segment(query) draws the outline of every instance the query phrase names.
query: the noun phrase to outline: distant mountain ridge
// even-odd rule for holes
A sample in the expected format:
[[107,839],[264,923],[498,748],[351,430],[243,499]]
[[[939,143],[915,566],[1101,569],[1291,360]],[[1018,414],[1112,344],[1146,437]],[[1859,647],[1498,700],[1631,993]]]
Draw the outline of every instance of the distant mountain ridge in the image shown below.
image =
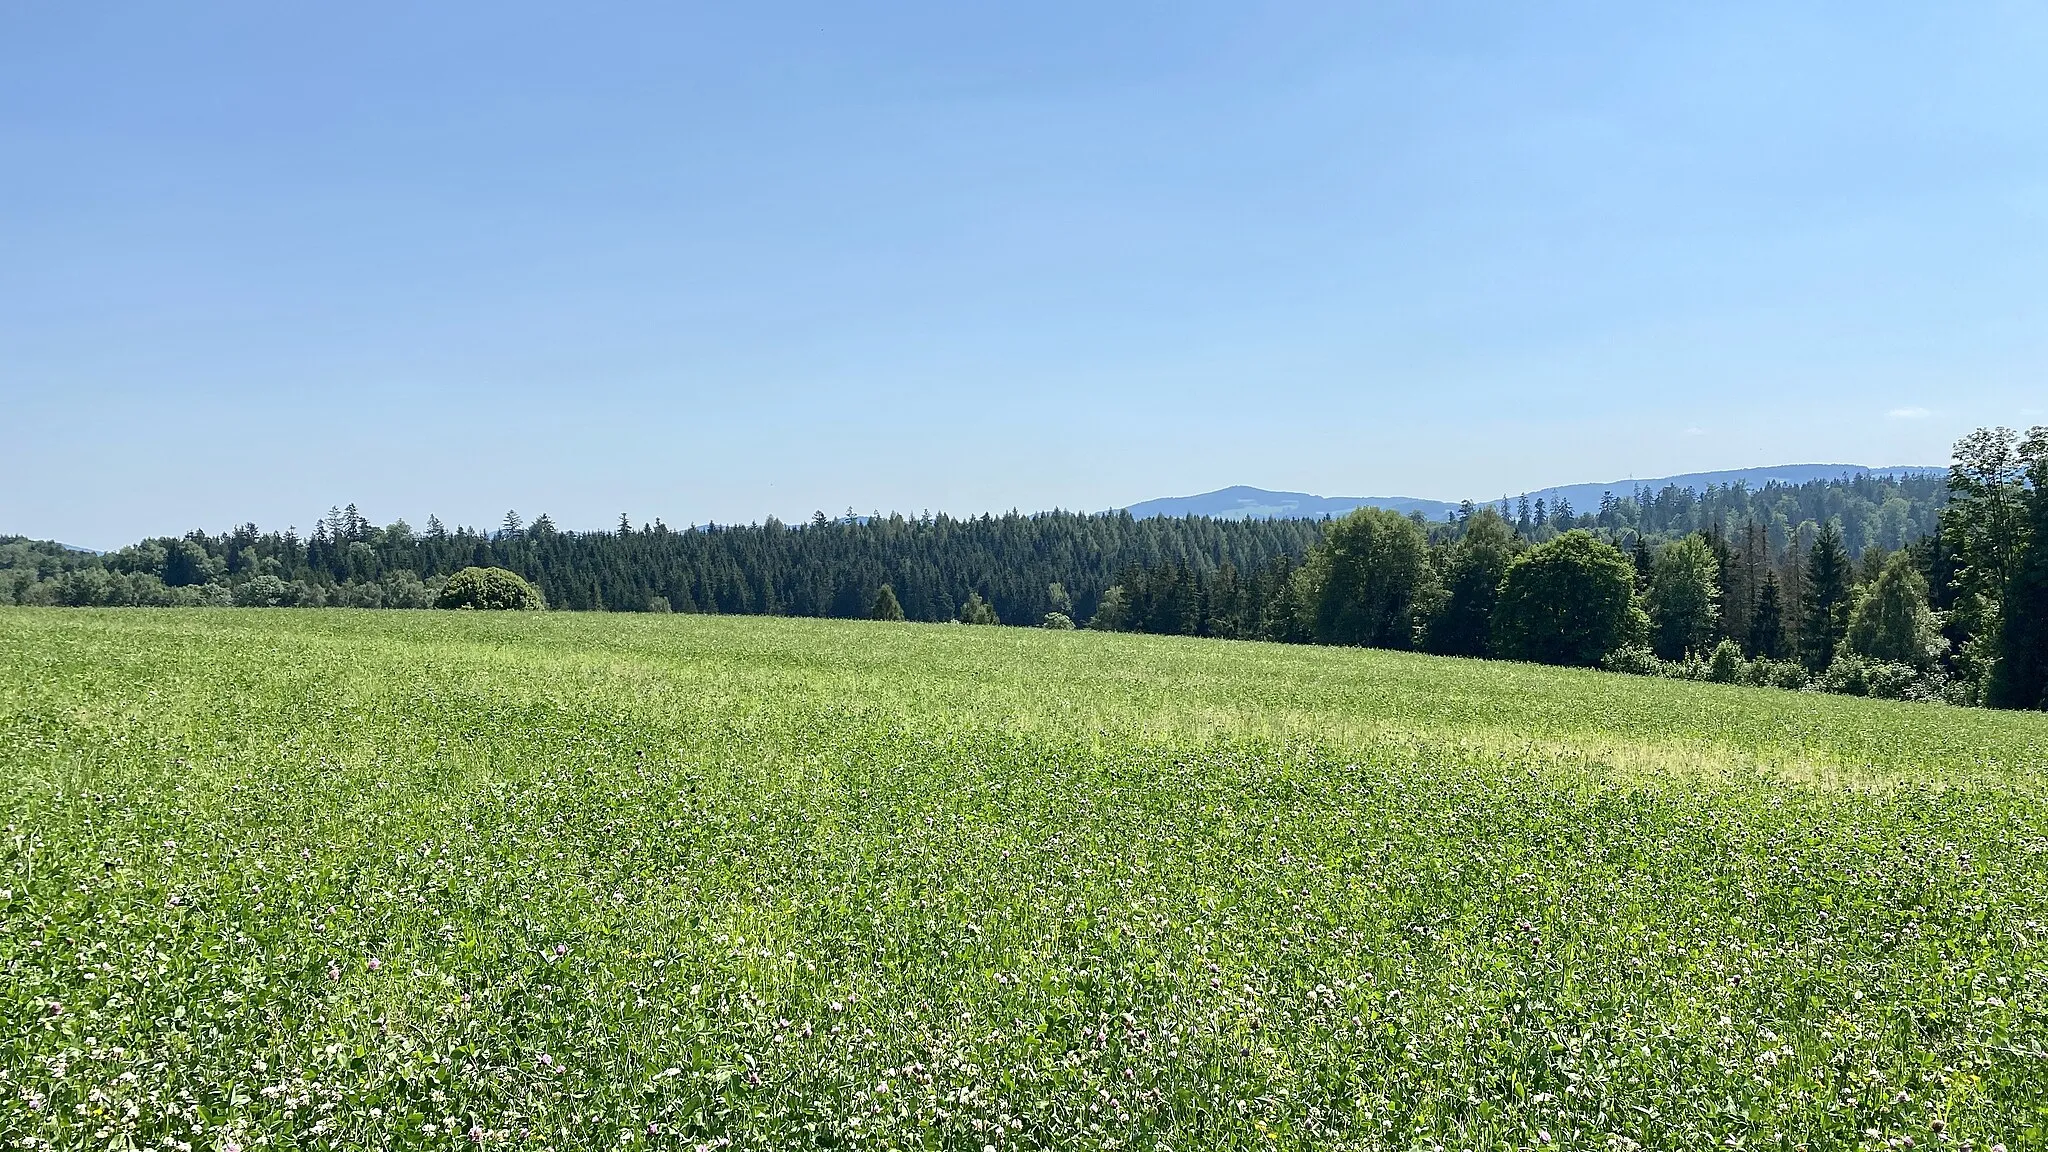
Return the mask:
[[[1404,496],[1331,497],[1238,485],[1192,496],[1149,499],[1123,509],[1135,518],[1199,516],[1236,519],[1309,518],[1343,515],[1359,507],[1381,507],[1405,514],[1417,512],[1434,521],[1458,510],[1459,503]],[[1557,486],[1506,496],[1506,500],[1541,499],[1552,506],[1562,497],[1580,512],[1598,508],[1603,492],[1625,497],[1640,488],[1656,491],[1672,485],[1702,492],[1706,487],[1743,483],[1754,489],[1774,482],[1793,485],[1862,474],[1891,476],[1945,474],[1947,468],[1926,466],[1871,467],[1852,464],[1792,464],[1786,465]],[[1495,504],[1502,496],[1473,497],[1476,504]]]

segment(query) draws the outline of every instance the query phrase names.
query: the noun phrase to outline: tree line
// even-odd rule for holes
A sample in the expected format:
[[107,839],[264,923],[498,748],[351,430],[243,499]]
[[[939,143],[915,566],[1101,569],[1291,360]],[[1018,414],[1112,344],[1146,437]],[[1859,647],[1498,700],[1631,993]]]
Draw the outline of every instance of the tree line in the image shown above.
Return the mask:
[[870,514],[681,529],[621,520],[613,531],[577,532],[509,512],[494,530],[372,523],[353,506],[331,509],[306,533],[239,528],[151,539],[102,556],[16,538],[0,538],[0,602],[61,605],[432,606],[464,568],[500,568],[526,579],[552,608],[801,615],[1068,626],[1250,639],[1368,645],[1957,700],[2014,703],[2040,678],[2027,636],[2042,614],[2025,606],[2041,563],[2034,540],[2045,434],[1992,429],[1961,441],[1948,477],[1853,475],[1805,484],[1640,490],[1604,497],[1595,510],[1527,500],[1464,508],[1440,524],[1369,509],[1337,521],[1164,519],[1059,512],[967,518]]
[[[1929,517],[1903,494],[1928,482],[1864,477],[1816,486],[1834,496],[1896,488],[1881,504],[1917,530],[1873,539],[1868,518],[1852,533],[1838,514],[1786,524],[1787,493],[1723,490],[1662,501],[1666,508],[1746,513],[1739,521],[1716,517],[1678,535],[1610,525],[1654,523],[1640,499],[1615,500],[1592,519],[1524,522],[1515,508],[1467,506],[1448,523],[1435,525],[1368,508],[1331,522],[1300,561],[1284,555],[1251,572],[1168,563],[1122,569],[1088,626],[1113,630],[1415,649],[1439,654],[1494,657],[1734,682],[2025,708],[2048,708],[2048,427],[2024,435],[2000,428],[1981,430],[1962,440]],[[1848,504],[1824,499],[1800,506],[1821,511]]]
[[61,605],[180,605],[428,607],[452,575],[468,567],[503,568],[533,582],[553,609],[866,617],[881,586],[889,585],[906,619],[932,622],[961,619],[966,609],[999,622],[1036,624],[1055,610],[1086,620],[1119,569],[1182,562],[1206,571],[1225,565],[1251,569],[1282,555],[1301,555],[1322,531],[1318,522],[1298,520],[1149,519],[1063,512],[976,517],[818,514],[806,522],[673,529],[658,521],[595,532],[560,531],[545,514],[530,523],[510,512],[494,531],[447,527],[433,516],[418,530],[402,520],[376,527],[353,506],[333,509],[306,534],[241,526],[223,533],[152,539],[101,556],[18,539],[0,540],[0,602]]

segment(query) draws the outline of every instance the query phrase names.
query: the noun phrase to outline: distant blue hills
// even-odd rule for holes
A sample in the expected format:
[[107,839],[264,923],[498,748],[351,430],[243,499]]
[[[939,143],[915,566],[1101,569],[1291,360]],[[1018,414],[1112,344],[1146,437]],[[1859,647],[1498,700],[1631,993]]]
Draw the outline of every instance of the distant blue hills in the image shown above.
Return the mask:
[[[1317,518],[1342,515],[1360,507],[1386,508],[1404,514],[1419,512],[1428,519],[1439,520],[1458,509],[1459,503],[1404,496],[1327,497],[1304,493],[1273,491],[1239,485],[1191,496],[1152,499],[1125,508],[1134,518],[1198,516],[1240,519],[1283,518]],[[1776,466],[1558,486],[1506,496],[1515,501],[1525,494],[1532,502],[1540,498],[1552,507],[1562,497],[1580,512],[1598,509],[1603,492],[1623,498],[1644,487],[1654,492],[1673,485],[1699,492],[1709,487],[1742,483],[1755,490],[1773,482],[1791,485],[1858,475],[1910,476],[1946,474],[1947,468],[1920,466],[1871,467],[1852,464],[1792,464]],[[1501,495],[1472,497],[1476,504],[1497,503]]]

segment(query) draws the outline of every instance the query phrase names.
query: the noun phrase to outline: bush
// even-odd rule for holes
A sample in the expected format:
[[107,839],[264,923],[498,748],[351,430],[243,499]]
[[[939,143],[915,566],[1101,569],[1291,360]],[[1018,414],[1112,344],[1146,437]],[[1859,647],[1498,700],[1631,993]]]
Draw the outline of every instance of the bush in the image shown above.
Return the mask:
[[383,582],[386,608],[416,609],[432,607],[436,595],[412,572],[408,570],[387,575]]
[[344,607],[377,609],[385,607],[384,590],[379,584],[347,582],[336,589],[333,602]]
[[539,589],[517,574],[501,568],[468,567],[455,574],[442,590],[436,602],[437,607],[447,609],[501,610],[541,610],[545,608],[544,598]]
[[1773,687],[1790,690],[1803,690],[1808,687],[1808,675],[1802,664],[1791,660],[1776,660],[1760,657],[1749,662],[1743,670],[1741,682],[1760,687]]
[[1605,670],[1640,675],[1664,675],[1666,670],[1665,665],[1646,645],[1626,645],[1610,652],[1602,659],[1602,666]]
[[1868,695],[1868,665],[1862,657],[1847,652],[1837,655],[1821,675],[1820,684],[1822,690],[1831,693],[1855,696]]
[[1938,696],[1938,691],[1930,693],[1924,688],[1924,677],[1917,668],[1901,662],[1872,661],[1867,676],[1869,694],[1874,697],[1897,700],[1924,699]]
[[236,587],[233,593],[235,605],[245,607],[277,607],[289,604],[290,587],[278,576],[266,574],[258,576]]
[[1851,652],[1842,652],[1830,665],[1820,682],[1824,690],[1841,694],[1899,700],[1910,699],[1938,699],[1941,695],[1941,684],[1929,682],[1918,670],[1905,663],[1870,659]]
[[1000,622],[993,607],[981,598],[978,592],[970,592],[968,600],[961,608],[959,618],[962,623],[994,625]]
[[1740,682],[1744,668],[1744,663],[1741,648],[1731,640],[1723,639],[1713,650],[1707,662],[1706,679],[1717,683],[1732,684]]
[[892,586],[886,583],[881,586],[873,603],[870,614],[872,619],[880,621],[904,621],[905,614]]
[[1680,660],[1665,663],[1665,674],[1671,678],[1698,681],[1706,681],[1710,679],[1710,668],[1707,660],[1693,652]]
[[1042,624],[1043,628],[1054,630],[1075,630],[1075,625],[1071,617],[1064,613],[1056,611],[1052,611],[1045,614]]

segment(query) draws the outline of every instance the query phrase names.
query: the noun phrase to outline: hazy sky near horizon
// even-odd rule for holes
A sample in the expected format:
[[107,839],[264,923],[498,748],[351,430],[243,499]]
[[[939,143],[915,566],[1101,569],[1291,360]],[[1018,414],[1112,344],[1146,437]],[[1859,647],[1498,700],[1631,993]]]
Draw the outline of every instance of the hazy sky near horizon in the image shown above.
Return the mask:
[[1555,484],[1788,462],[1945,463],[1949,443],[1975,425],[2048,422],[2048,8],[2030,3],[1889,4],[1041,3],[1026,4],[483,5],[9,4],[0,17],[0,440],[9,456],[0,530],[102,547],[197,527],[309,525],[328,505],[356,501],[371,519],[495,523],[507,507],[579,528],[660,517],[673,525],[834,511],[1098,508],[1242,483],[1336,495],[1492,496]]

